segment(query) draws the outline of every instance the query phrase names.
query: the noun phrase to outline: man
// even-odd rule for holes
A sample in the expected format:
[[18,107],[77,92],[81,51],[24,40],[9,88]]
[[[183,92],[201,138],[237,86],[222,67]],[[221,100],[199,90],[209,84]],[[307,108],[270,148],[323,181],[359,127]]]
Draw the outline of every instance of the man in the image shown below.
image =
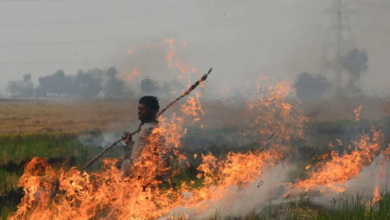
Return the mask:
[[[135,141],[132,140],[132,136],[127,132],[125,132],[125,137],[124,142],[127,148],[131,153],[130,158],[122,162],[121,170],[124,172],[125,177],[129,175],[133,166],[142,162],[146,158],[143,158],[142,152],[147,145],[150,144],[160,145],[160,146],[153,146],[157,149],[157,153],[160,158],[158,164],[155,165],[159,167],[157,175],[161,174],[159,169],[163,169],[163,167],[168,165],[169,161],[168,155],[161,150],[166,146],[161,146],[162,143],[150,143],[150,140],[148,140],[152,134],[153,130],[158,126],[158,122],[156,116],[159,110],[159,106],[158,99],[153,96],[144,96],[139,100],[138,113],[138,117],[141,122]],[[165,175],[164,182],[167,180]],[[160,141],[163,138],[159,137]],[[157,176],[156,178],[162,178]]]

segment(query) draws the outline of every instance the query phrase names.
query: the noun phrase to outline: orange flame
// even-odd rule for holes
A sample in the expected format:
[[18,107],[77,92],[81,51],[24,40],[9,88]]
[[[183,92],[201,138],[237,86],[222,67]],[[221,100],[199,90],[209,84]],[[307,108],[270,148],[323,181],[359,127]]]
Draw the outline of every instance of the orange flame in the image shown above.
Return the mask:
[[355,120],[358,121],[360,120],[360,115],[362,106],[361,105],[356,109],[354,110],[355,116]]
[[379,143],[380,131],[374,131],[374,135],[372,139],[367,135],[362,135],[359,141],[354,141],[355,150],[350,154],[345,153],[343,156],[339,156],[339,154],[333,151],[331,154],[332,159],[330,161],[317,163],[314,169],[307,180],[299,180],[292,186],[292,190],[287,193],[288,196],[292,191],[304,189],[305,191],[310,190],[317,190],[324,194],[328,194],[330,190],[341,192],[345,191],[345,187],[344,183],[351,178],[356,177],[364,166],[371,162],[374,157],[380,152],[380,141]]
[[380,200],[381,198],[379,191],[379,187],[380,186],[376,185],[373,192],[373,199],[372,203],[374,204]]
[[128,75],[122,74],[121,78],[123,79],[121,80],[136,80],[134,79],[138,76],[140,76],[141,72],[141,70],[137,68],[136,68],[132,70]]

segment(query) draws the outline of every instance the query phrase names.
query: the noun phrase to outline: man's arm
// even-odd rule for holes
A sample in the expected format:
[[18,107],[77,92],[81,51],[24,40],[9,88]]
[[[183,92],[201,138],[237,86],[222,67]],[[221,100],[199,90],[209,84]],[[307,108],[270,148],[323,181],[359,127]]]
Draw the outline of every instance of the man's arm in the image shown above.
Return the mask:
[[125,152],[125,158],[129,158],[130,156],[130,154],[134,145],[134,140],[133,142],[132,137],[130,133],[126,132],[125,131],[125,136],[124,143],[126,144],[126,148],[130,151],[128,151],[125,149],[124,148]]

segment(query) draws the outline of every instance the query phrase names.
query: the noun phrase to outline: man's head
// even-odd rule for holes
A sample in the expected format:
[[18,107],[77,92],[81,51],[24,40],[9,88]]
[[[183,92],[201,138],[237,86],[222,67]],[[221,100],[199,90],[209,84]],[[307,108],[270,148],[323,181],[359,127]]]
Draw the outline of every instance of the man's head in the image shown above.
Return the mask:
[[152,96],[143,96],[139,101],[138,112],[138,116],[139,120],[144,121],[148,121],[155,120],[157,114],[159,110],[159,105],[158,100],[156,97]]

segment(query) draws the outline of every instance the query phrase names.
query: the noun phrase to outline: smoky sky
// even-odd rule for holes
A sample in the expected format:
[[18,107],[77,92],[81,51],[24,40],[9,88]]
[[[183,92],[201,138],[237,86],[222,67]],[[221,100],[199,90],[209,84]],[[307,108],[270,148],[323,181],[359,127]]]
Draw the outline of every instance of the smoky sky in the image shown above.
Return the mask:
[[[244,0],[240,1],[226,0],[202,1],[176,0],[116,1],[95,0],[54,1],[0,1],[0,92],[3,93],[8,81],[14,79],[21,79],[24,74],[30,73],[37,84],[37,77],[52,74],[60,68],[68,74],[76,74],[79,69],[101,68],[114,66],[121,70],[130,62],[126,52],[135,46],[146,41],[157,42],[169,38],[186,41],[187,45],[183,50],[183,57],[201,72],[207,71],[209,67],[214,67],[212,86],[238,88],[244,86],[247,81],[256,79],[258,75],[268,76],[272,80],[292,80],[301,72],[319,73],[323,64],[324,50],[333,43],[331,18],[333,14],[326,12],[332,1],[312,0],[300,0],[292,1],[284,0],[266,1]],[[385,92],[389,84],[387,63],[390,46],[390,28],[388,24],[390,17],[390,2],[386,0],[351,0],[346,2],[349,11],[348,16],[350,31],[354,44],[358,49],[365,50],[369,58],[368,71],[359,78],[363,91]],[[141,75],[154,77],[160,80],[170,76],[169,71],[162,71],[156,66]],[[323,74],[332,80],[333,74],[324,72]]]

